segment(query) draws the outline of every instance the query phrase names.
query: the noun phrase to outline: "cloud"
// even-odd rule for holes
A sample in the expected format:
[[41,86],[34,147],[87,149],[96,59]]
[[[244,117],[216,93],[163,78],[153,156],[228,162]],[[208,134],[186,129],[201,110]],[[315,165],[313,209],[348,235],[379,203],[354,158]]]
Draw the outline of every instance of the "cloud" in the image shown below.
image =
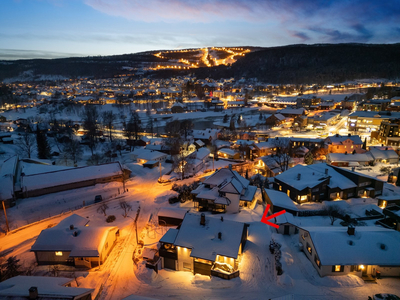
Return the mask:
[[42,59],[40,58],[47,59],[61,58],[70,57],[76,57],[83,56],[85,55],[73,53],[67,53],[50,51],[36,50],[30,50],[8,49],[0,49],[0,60],[7,60],[30,59]]
[[307,41],[311,39],[309,35],[304,32],[296,31],[289,31],[289,34],[294,37],[301,39],[303,42],[306,41]]

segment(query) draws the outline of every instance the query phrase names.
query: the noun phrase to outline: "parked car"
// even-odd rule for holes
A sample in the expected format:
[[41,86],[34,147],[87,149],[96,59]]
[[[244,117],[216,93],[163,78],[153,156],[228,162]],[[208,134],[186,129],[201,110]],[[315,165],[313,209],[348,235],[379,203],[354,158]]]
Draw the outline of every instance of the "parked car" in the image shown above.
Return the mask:
[[96,203],[100,202],[104,199],[102,199],[102,195],[96,195],[94,201]]

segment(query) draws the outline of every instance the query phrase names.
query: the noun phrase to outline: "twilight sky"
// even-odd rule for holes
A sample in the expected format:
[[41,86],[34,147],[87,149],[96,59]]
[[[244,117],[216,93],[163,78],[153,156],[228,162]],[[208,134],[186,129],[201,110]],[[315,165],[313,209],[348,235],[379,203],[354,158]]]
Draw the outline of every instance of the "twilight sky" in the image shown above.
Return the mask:
[[123,54],[152,50],[190,48],[209,46],[278,46],[291,44],[340,43],[354,42],[369,43],[400,43],[400,9],[399,0],[206,0],[1,0],[0,13],[0,59],[41,58],[49,58],[77,56]]

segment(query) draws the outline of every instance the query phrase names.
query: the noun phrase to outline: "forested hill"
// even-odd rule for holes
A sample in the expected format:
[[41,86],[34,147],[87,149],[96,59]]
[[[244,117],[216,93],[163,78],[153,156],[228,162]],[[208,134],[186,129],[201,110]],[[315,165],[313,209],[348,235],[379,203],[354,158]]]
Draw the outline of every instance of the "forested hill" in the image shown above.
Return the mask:
[[396,81],[400,76],[400,44],[317,44],[315,45],[293,45],[280,47],[262,48],[255,48],[230,66],[206,67],[187,70],[165,70],[137,72],[149,66],[163,62],[151,52],[112,56],[54,59],[48,60],[42,59],[10,61],[0,61],[0,81],[12,77],[17,78],[30,77],[38,80],[42,75],[68,78],[87,77],[102,78],[116,76],[122,74],[134,73],[139,76],[169,77],[191,73],[200,78],[210,77],[215,79],[232,77],[239,78],[256,78],[262,82],[282,84],[287,83],[330,83],[343,82],[349,80],[369,78],[384,78]]

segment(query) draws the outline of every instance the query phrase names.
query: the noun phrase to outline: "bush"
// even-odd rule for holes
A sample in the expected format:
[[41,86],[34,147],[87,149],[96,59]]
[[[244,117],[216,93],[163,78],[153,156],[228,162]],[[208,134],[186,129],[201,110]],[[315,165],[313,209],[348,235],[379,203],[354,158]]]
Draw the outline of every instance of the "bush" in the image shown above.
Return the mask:
[[113,215],[109,215],[106,220],[107,223],[110,223],[116,220],[116,217]]

